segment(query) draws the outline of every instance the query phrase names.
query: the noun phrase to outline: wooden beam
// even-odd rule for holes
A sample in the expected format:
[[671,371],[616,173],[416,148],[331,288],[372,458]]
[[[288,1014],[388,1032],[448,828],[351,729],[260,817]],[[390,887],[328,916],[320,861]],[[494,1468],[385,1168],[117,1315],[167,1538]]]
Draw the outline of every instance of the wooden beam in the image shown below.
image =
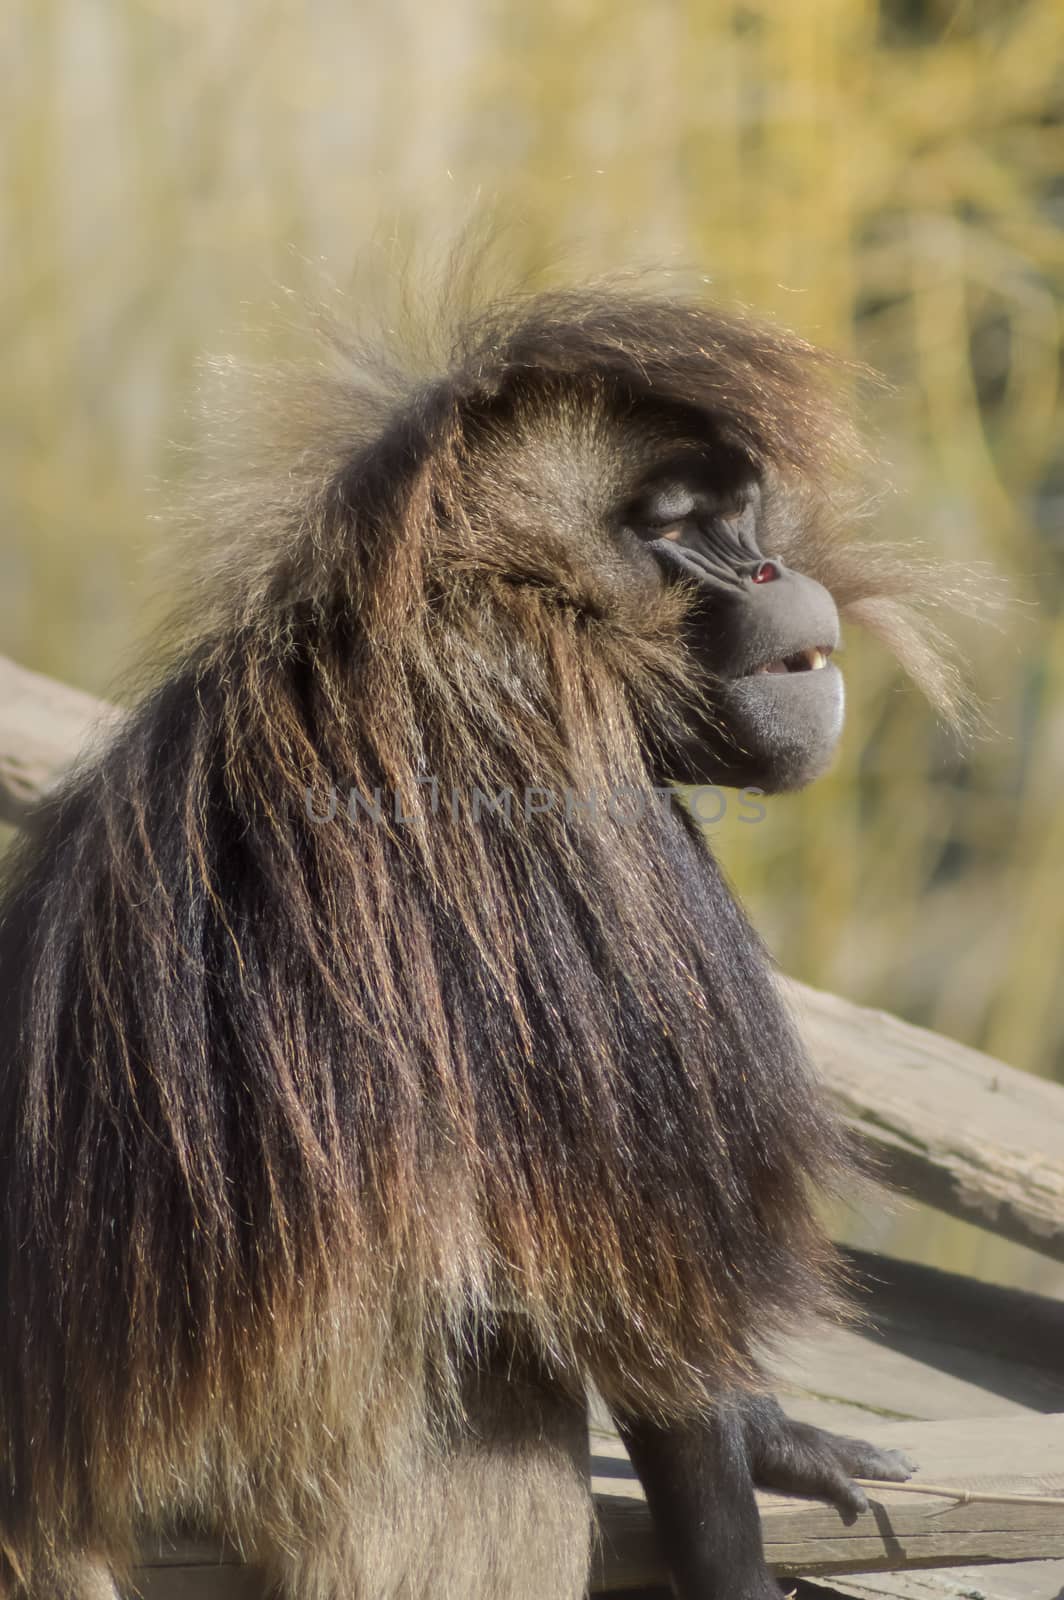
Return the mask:
[[120,714],[117,708],[101,700],[22,667],[0,655],[0,821],[22,826],[28,812],[79,754],[115,726]]
[[942,1210],[1064,1262],[1064,1088],[1019,1071],[945,1037],[790,980],[787,986],[805,1040],[833,1095],[878,1160],[885,1181]]
[[[1064,1262],[1064,1088],[1016,1071],[987,1056],[888,1015],[790,981],[786,984],[814,1060],[840,1105],[878,1158],[886,1181],[941,1209]],[[0,659],[0,820],[21,823],[33,801],[44,793],[76,755],[114,726],[121,713],[113,706]]]
[[847,1252],[855,1289],[851,1301],[863,1320],[853,1328],[821,1325],[797,1329],[774,1351],[767,1368],[788,1414],[831,1431],[864,1436],[882,1420],[943,1421],[1064,1412],[1064,1301],[968,1279],[960,1275],[864,1252]]
[[[959,1568],[912,1570],[906,1573],[870,1573],[853,1576],[836,1576],[828,1580],[812,1580],[799,1586],[800,1600],[974,1600],[1064,1600],[1064,1561],[1035,1561]],[[672,1600],[671,1594],[659,1592],[652,1600]],[[634,1595],[626,1595],[624,1600],[637,1600]]]

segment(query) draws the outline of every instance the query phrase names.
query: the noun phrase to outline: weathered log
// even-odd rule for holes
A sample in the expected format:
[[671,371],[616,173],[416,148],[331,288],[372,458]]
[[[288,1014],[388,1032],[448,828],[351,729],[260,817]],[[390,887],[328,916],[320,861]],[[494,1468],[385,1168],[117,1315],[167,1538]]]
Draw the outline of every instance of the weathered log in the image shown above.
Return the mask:
[[0,821],[21,826],[34,805],[81,752],[86,752],[116,724],[121,712],[111,704],[22,667],[0,656]]

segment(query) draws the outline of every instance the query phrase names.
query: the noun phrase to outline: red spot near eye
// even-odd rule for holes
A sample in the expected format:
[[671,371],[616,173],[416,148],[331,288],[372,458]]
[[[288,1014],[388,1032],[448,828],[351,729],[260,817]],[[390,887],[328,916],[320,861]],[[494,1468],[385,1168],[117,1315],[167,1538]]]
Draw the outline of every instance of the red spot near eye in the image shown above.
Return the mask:
[[780,571],[777,565],[771,561],[763,561],[752,575],[752,581],[759,584],[777,580],[780,576]]

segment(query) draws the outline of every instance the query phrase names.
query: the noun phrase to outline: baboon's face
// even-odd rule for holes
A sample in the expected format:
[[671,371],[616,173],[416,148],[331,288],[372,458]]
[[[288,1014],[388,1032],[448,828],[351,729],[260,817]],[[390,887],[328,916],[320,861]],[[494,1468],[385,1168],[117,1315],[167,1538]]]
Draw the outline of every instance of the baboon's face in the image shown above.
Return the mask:
[[659,756],[663,781],[762,787],[766,792],[798,788],[824,771],[838,742],[843,716],[843,680],[832,658],[839,643],[839,616],[833,596],[819,582],[790,568],[775,552],[794,546],[795,519],[805,514],[803,496],[767,490],[754,460],[726,433],[726,419],[706,418],[692,409],[579,388],[575,383],[527,407],[494,414],[477,459],[477,472],[466,503],[477,507],[474,563],[482,574],[502,569],[510,581],[564,593],[575,608],[620,604],[636,626],[662,584],[687,586],[692,592],[684,639],[697,669],[699,710],[688,718],[689,736]]
[[833,597],[822,585],[765,553],[775,546],[766,501],[756,474],[732,454],[714,462],[712,450],[702,458],[679,458],[651,470],[623,512],[623,528],[644,543],[659,565],[663,582],[688,584],[694,592],[688,635],[689,648],[709,677],[706,708],[669,777],[675,780],[758,786],[770,792],[800,787],[824,771],[837,744],[843,721],[843,683],[832,656],[839,643],[839,617]]

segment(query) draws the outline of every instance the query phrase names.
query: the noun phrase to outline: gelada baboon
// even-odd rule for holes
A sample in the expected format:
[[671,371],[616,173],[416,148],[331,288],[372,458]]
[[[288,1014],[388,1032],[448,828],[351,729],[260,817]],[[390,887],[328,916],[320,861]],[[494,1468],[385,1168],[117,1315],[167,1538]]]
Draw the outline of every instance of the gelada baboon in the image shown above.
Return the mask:
[[225,1533],[294,1600],[575,1600],[586,1588],[590,1539],[585,1396],[595,1386],[622,1427],[685,1600],[759,1600],[777,1591],[762,1557],[753,1483],[805,1489],[852,1513],[863,1501],[850,1476],[904,1477],[905,1461],[788,1421],[762,1389],[758,1349],[831,1295],[831,1258],[810,1198],[847,1160],[761,951],[692,820],[664,786],[696,782],[793,789],[822,771],[841,729],[838,611],[878,628],[933,691],[949,689],[905,601],[925,575],[849,539],[832,509],[831,470],[849,447],[824,390],[825,363],[801,342],[681,301],[599,289],[513,301],[466,326],[444,378],[407,387],[383,360],[345,351],[280,406],[280,437],[208,511],[217,536],[166,667],[107,747],[51,798],[7,870],[1,937],[0,1593],[52,1600],[111,1596],[128,1580],[137,1526],[183,1522]]

